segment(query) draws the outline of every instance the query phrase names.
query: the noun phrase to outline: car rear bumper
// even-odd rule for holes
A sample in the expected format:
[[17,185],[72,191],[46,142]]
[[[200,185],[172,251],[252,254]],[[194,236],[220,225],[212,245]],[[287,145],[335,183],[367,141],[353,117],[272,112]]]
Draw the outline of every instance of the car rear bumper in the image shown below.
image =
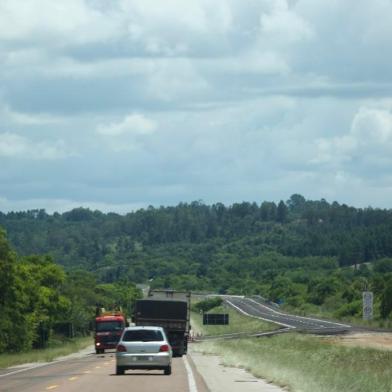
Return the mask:
[[95,348],[98,349],[115,349],[117,345],[117,343],[112,343],[108,344],[104,343],[102,343],[98,345],[96,344],[95,343]]
[[163,369],[167,367],[171,364],[171,357],[168,353],[148,354],[150,353],[142,354],[120,353],[116,353],[116,366],[120,367],[124,369]]

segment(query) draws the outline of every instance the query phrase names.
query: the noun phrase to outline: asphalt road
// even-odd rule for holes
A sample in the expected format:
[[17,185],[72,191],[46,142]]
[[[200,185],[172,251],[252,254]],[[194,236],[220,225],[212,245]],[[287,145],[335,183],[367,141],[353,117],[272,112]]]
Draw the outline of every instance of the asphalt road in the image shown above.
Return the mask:
[[283,312],[271,306],[264,304],[260,301],[251,298],[230,296],[225,297],[225,302],[240,312],[249,316],[257,318],[277,324],[284,328],[297,330],[311,333],[330,334],[348,332],[351,328],[351,326],[345,324],[313,318],[291,315]]
[[132,392],[206,392],[207,390],[203,381],[196,371],[190,359],[186,357],[180,358],[173,358],[172,367],[172,375],[166,377],[162,371],[128,371],[122,376],[115,376],[115,360],[114,353],[107,353],[100,355],[92,353],[80,357],[51,363],[35,368],[25,368],[3,369],[0,374],[0,392],[44,392],[48,391],[69,392],[92,392],[124,390]]

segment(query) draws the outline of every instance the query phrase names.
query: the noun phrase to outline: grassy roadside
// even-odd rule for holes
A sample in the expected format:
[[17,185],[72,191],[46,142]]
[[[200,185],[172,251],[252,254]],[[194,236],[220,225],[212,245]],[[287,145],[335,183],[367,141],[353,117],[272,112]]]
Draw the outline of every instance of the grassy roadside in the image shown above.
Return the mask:
[[[256,376],[285,387],[293,392],[391,392],[392,366],[392,351],[385,351],[367,348],[343,346],[317,336],[288,333],[266,338],[246,338],[231,340],[206,341],[192,345],[192,350],[220,355],[225,365],[245,368]],[[197,314],[192,314],[192,321],[194,330],[205,335],[210,335],[243,331],[252,332],[277,328],[259,320],[244,316],[231,309],[219,307],[210,312],[229,312],[231,326],[208,326],[203,326],[201,315]]]
[[193,345],[192,350],[207,353],[212,353],[222,356],[224,365],[245,368],[256,376],[285,387],[292,392],[391,392],[392,366],[392,352],[336,345],[314,336],[291,333],[267,338],[254,338],[219,341],[208,341]]
[[242,315],[229,307],[223,305],[214,308],[209,313],[229,313],[229,325],[203,325],[203,315],[192,311],[191,318],[191,322],[192,328],[195,334],[200,334],[206,336],[210,336],[242,332],[254,333],[278,329],[277,325],[253,318]]
[[7,354],[0,354],[0,368],[5,368],[26,363],[43,362],[49,362],[58,357],[68,355],[87,347],[93,343],[91,336],[83,337],[65,340],[67,341],[57,342],[55,346],[44,349],[36,350],[32,350],[27,352]]

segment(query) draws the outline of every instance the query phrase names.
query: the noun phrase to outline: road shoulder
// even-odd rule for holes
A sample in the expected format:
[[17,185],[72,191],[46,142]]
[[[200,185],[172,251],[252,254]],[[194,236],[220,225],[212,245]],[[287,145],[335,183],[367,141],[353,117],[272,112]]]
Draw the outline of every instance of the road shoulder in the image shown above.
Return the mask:
[[205,382],[210,392],[285,392],[286,390],[255,377],[244,369],[230,367],[226,367],[221,364],[221,358],[215,355],[203,354],[191,349],[189,354],[197,370]]

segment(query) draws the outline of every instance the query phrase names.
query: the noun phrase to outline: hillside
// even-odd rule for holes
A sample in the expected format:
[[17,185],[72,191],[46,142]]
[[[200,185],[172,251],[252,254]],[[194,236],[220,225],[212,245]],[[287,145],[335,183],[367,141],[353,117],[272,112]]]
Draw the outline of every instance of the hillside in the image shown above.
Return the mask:
[[197,202],[170,207],[150,208],[130,213],[125,216],[79,208],[62,214],[48,214],[43,210],[0,214],[0,225],[7,230],[9,241],[20,254],[48,254],[68,270],[83,268],[96,274],[100,282],[111,283],[120,280],[140,283],[150,281],[151,286],[198,290],[210,290],[226,293],[260,294],[270,299],[291,306],[315,311],[314,307],[334,313],[335,317],[358,316],[361,310],[361,292],[370,287],[376,294],[378,314],[385,318],[390,314],[387,293],[391,286],[392,259],[392,211],[371,208],[359,209],[335,202],[305,200],[301,195],[293,195],[287,202],[239,203],[228,206],[221,204],[207,205]]

